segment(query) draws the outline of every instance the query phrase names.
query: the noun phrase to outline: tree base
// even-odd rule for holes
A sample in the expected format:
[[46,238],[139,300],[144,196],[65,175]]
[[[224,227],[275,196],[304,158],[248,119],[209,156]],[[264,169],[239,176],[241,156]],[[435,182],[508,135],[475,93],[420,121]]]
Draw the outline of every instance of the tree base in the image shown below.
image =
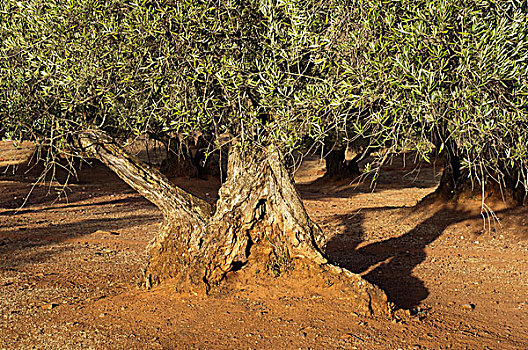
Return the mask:
[[489,182],[485,184],[483,193],[481,184],[477,183],[472,183],[467,176],[461,175],[455,180],[452,175],[444,170],[438,186],[435,191],[423,198],[421,203],[428,203],[436,201],[447,202],[477,201],[484,202],[489,206],[498,207],[514,207],[528,204],[524,191],[520,186],[516,188],[514,182],[506,179],[504,184],[501,185],[496,182]]
[[394,310],[394,304],[387,301],[387,296],[381,289],[365,280],[360,276],[349,271],[330,264],[318,265],[307,259],[300,259],[292,261],[289,270],[279,275],[267,269],[262,270],[256,266],[248,265],[239,270],[228,273],[225,277],[222,285],[206,293],[199,286],[183,285],[177,280],[168,281],[177,293],[198,295],[202,296],[231,294],[241,292],[253,294],[264,294],[268,297],[277,297],[284,296],[300,298],[323,298],[327,301],[336,300],[345,301],[349,312],[364,316],[371,316],[392,317]]
[[[336,297],[340,299],[345,299],[350,302],[350,306],[356,313],[369,316],[376,315],[388,316],[392,315],[393,308],[393,304],[388,302],[386,294],[378,287],[365,280],[359,275],[351,272],[347,270],[331,264],[318,265],[308,261],[300,261],[295,265],[298,266],[292,275],[297,280],[304,280],[306,285],[307,290],[320,291],[322,294]],[[317,288],[311,287],[312,284],[317,285]]]
[[149,260],[144,272],[144,286],[150,288],[166,280],[173,279],[180,290],[190,290],[207,293],[216,288],[232,274],[238,271],[260,271],[272,276],[287,276],[294,273],[308,284],[326,284],[353,299],[357,312],[368,314],[390,314],[391,309],[383,292],[357,275],[330,264],[323,253],[325,238],[321,230],[308,216],[290,175],[284,166],[279,151],[271,145],[265,148],[245,150],[233,146],[230,151],[228,163],[228,177],[219,190],[219,198],[215,207],[173,185],[161,173],[128,154],[103,133],[96,131],[87,131],[81,134],[78,141],[82,148],[95,155],[126,182],[158,207],[164,215],[164,221],[159,233],[149,245],[147,252]]
[[291,176],[282,164],[278,151],[271,149],[243,153],[238,149],[233,149],[229,156],[228,177],[219,191],[219,198],[213,215],[207,219],[178,209],[168,215],[159,235],[151,244],[148,251],[150,259],[145,271],[145,286],[149,288],[165,280],[175,279],[179,291],[206,294],[220,287],[221,283],[235,276],[248,275],[258,279],[259,275],[278,279],[282,282],[291,278],[299,284],[301,280],[304,288],[311,286],[326,286],[326,292],[333,290],[344,298],[350,298],[355,311],[362,314],[375,314],[390,315],[391,309],[385,293],[355,274],[330,264],[322,252],[325,239],[319,227],[311,221],[293,184]]

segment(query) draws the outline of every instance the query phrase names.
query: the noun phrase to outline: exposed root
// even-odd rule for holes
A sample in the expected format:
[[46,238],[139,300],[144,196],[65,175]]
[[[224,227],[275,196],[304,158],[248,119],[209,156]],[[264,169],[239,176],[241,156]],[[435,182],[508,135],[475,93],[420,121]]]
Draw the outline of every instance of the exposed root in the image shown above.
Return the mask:
[[359,275],[329,263],[319,264],[305,258],[295,258],[288,262],[288,268],[277,275],[275,270],[258,263],[255,265],[249,264],[239,271],[229,273],[226,277],[226,282],[222,288],[227,289],[252,289],[257,288],[264,289],[266,294],[271,296],[279,293],[301,297],[311,297],[316,294],[330,300],[334,299],[345,300],[351,313],[367,316],[391,317],[393,313],[393,303],[389,302],[385,293],[378,287],[365,280]]
[[391,316],[393,309],[393,304],[389,302],[385,293],[378,287],[372,284],[359,275],[342,268],[329,263],[321,265],[315,264],[311,261],[303,260],[295,264],[299,266],[301,271],[309,272],[309,276],[303,276],[309,280],[313,280],[324,286],[340,297],[350,301],[350,306],[356,313],[370,316],[374,315]]

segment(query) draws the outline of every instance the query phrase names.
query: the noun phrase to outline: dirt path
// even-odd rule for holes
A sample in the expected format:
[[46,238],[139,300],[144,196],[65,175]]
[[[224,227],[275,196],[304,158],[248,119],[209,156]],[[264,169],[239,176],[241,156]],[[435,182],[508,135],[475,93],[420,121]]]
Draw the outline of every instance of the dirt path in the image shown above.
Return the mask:
[[[376,190],[372,193],[367,184],[352,186],[347,183],[335,183],[315,188],[305,184],[299,186],[310,215],[324,230],[328,237],[328,255],[341,265],[361,274],[384,289],[395,304],[401,308],[394,320],[362,317],[351,312],[344,297],[315,292],[303,285],[280,286],[281,279],[263,278],[261,283],[244,285],[244,279],[235,277],[224,289],[207,298],[176,293],[170,283],[148,292],[136,288],[135,281],[145,261],[144,248],[156,232],[161,216],[155,208],[104,169],[96,168],[85,170],[84,180],[72,186],[67,199],[56,200],[56,186],[38,186],[23,210],[16,210],[31,187],[31,179],[0,177],[0,349],[405,349],[528,349],[528,329],[523,325],[528,319],[528,218],[524,209],[497,211],[503,225],[484,230],[477,202],[469,202],[457,207],[431,205],[417,209],[413,206],[435,187],[434,168],[425,168],[417,177],[396,166],[384,173]],[[212,181],[177,179],[180,183],[203,197],[214,200],[216,184]],[[317,165],[308,162],[297,178],[304,181],[317,172]]]

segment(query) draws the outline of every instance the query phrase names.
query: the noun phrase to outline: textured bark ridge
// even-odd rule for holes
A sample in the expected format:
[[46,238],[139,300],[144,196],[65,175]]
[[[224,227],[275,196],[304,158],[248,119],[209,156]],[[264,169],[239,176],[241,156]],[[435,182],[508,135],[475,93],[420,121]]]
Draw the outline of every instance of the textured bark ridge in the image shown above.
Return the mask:
[[164,215],[164,222],[157,237],[151,242],[147,250],[149,261],[145,269],[145,287],[150,287],[168,279],[175,279],[179,289],[206,292],[222,283],[228,273],[247,268],[257,271],[266,271],[275,276],[287,277],[293,269],[302,267],[302,277],[319,279],[352,297],[354,310],[367,314],[391,314],[391,309],[384,292],[357,275],[329,263],[322,251],[325,239],[321,230],[308,216],[291,178],[283,164],[278,151],[271,146],[265,149],[242,151],[236,147],[231,147],[228,163],[228,177],[220,189],[218,201],[214,207],[169,183],[160,173],[143,167],[138,160],[124,154],[113,144],[105,142],[101,145],[94,145],[94,133],[82,139],[81,143],[126,181],[160,208]]
[[196,216],[204,218],[208,217],[213,210],[213,207],[205,201],[175,186],[163,175],[157,170],[149,166],[135,157],[127,153],[109,137],[103,132],[96,130],[89,130],[79,133],[77,140],[82,149],[97,158],[120,177],[124,181],[161,210],[165,217],[173,215],[175,211],[181,212],[191,216]]

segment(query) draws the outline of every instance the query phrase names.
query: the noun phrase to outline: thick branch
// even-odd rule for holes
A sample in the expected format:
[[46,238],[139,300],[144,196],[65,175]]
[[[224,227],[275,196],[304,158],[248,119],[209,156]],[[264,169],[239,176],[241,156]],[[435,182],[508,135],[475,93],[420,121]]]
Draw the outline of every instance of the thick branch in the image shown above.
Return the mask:
[[179,212],[183,211],[192,216],[200,218],[204,220],[210,217],[213,210],[213,206],[201,199],[175,186],[163,175],[157,170],[149,166],[135,157],[126,153],[123,148],[116,144],[113,139],[103,132],[99,130],[87,130],[78,134],[78,141],[81,147],[102,162],[118,175],[119,177],[160,209],[166,218],[172,216],[175,212]]

